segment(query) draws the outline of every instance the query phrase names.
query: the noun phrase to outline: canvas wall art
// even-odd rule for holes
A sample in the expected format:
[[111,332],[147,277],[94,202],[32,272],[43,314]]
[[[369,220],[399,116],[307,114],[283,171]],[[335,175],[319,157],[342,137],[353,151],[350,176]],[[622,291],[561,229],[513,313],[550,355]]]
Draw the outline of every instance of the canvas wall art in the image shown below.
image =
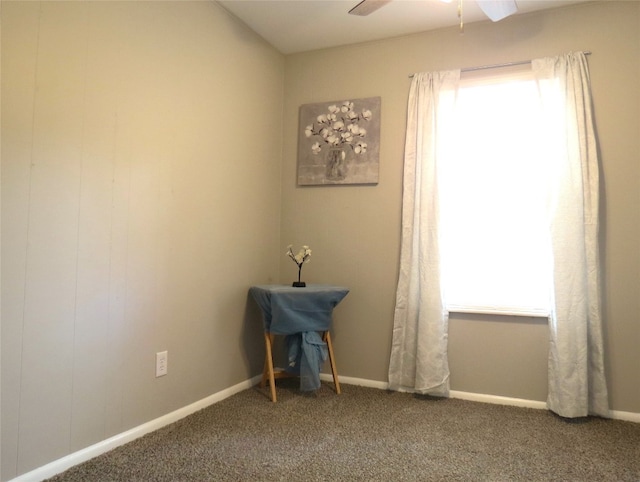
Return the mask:
[[361,98],[301,105],[299,115],[298,170],[298,185],[378,184],[379,171],[380,126],[381,97]]

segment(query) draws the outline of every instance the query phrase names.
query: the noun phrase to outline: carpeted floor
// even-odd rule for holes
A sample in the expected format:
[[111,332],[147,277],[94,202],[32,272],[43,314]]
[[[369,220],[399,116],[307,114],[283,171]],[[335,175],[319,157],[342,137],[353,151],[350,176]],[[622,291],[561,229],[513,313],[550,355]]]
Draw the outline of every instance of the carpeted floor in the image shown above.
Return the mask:
[[547,411],[487,404],[451,399],[438,399],[343,384],[343,393],[336,396],[330,383],[311,395],[298,392],[295,380],[279,380],[278,403],[270,403],[267,392],[257,387],[244,391],[173,424],[69,470],[50,480],[57,482],[91,481],[404,481],[640,481],[640,424],[595,418],[567,421]]

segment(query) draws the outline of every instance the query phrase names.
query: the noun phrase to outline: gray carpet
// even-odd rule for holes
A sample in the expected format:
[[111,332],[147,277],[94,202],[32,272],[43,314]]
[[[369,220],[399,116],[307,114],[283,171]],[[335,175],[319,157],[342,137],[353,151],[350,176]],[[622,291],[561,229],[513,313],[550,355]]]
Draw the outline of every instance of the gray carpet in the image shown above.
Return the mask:
[[640,481],[640,424],[595,418],[567,421],[547,411],[495,405],[451,399],[437,399],[343,384],[343,394],[335,395],[332,384],[326,383],[314,394],[299,393],[295,380],[279,380],[278,403],[269,402],[267,391],[257,387],[242,392],[173,424],[51,478],[56,482],[95,481],[453,481]]

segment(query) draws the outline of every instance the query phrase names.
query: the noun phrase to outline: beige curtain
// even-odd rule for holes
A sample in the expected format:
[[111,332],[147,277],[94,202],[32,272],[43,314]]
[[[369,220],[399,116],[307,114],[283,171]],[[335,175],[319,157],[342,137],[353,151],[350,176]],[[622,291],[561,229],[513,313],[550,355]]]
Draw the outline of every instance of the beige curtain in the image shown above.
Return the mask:
[[456,91],[460,75],[459,71],[440,72],[416,74],[412,81],[409,97],[404,166],[401,262],[397,291],[389,375],[389,388],[439,396],[449,396],[449,371],[447,357],[447,330],[448,314],[445,310],[440,280],[440,249],[438,184],[437,180],[438,132],[448,120],[447,113],[453,113]]
[[590,414],[608,416],[608,398],[604,369],[598,236],[599,204],[599,166],[591,98],[589,73],[585,54],[578,52],[556,57],[533,60],[532,66],[537,78],[547,118],[548,136],[555,136],[558,152],[553,161],[554,171],[550,195],[550,235],[553,260],[553,279],[552,308],[549,320],[550,332],[548,408],[564,417],[582,417]]
[[[545,140],[551,140],[554,147],[548,151],[553,169],[549,186],[549,241],[553,260],[551,293],[548,408],[564,417],[581,417],[591,414],[608,416],[608,398],[604,371],[598,242],[599,168],[587,65],[584,53],[572,53],[563,56],[534,60],[531,64],[537,79],[546,120]],[[397,291],[389,375],[390,388],[447,397],[449,390],[449,371],[447,357],[448,318],[441,281],[440,210],[438,191],[438,167],[440,135],[448,131],[453,118],[460,71],[417,74],[412,81],[409,97],[404,169],[401,260]]]

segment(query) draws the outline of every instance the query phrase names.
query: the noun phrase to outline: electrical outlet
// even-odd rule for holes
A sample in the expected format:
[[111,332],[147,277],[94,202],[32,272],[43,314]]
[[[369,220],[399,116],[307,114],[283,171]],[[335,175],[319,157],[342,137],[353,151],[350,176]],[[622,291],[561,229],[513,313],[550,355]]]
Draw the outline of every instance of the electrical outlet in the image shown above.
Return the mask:
[[156,377],[160,377],[166,375],[168,372],[168,351],[165,351],[156,353]]

